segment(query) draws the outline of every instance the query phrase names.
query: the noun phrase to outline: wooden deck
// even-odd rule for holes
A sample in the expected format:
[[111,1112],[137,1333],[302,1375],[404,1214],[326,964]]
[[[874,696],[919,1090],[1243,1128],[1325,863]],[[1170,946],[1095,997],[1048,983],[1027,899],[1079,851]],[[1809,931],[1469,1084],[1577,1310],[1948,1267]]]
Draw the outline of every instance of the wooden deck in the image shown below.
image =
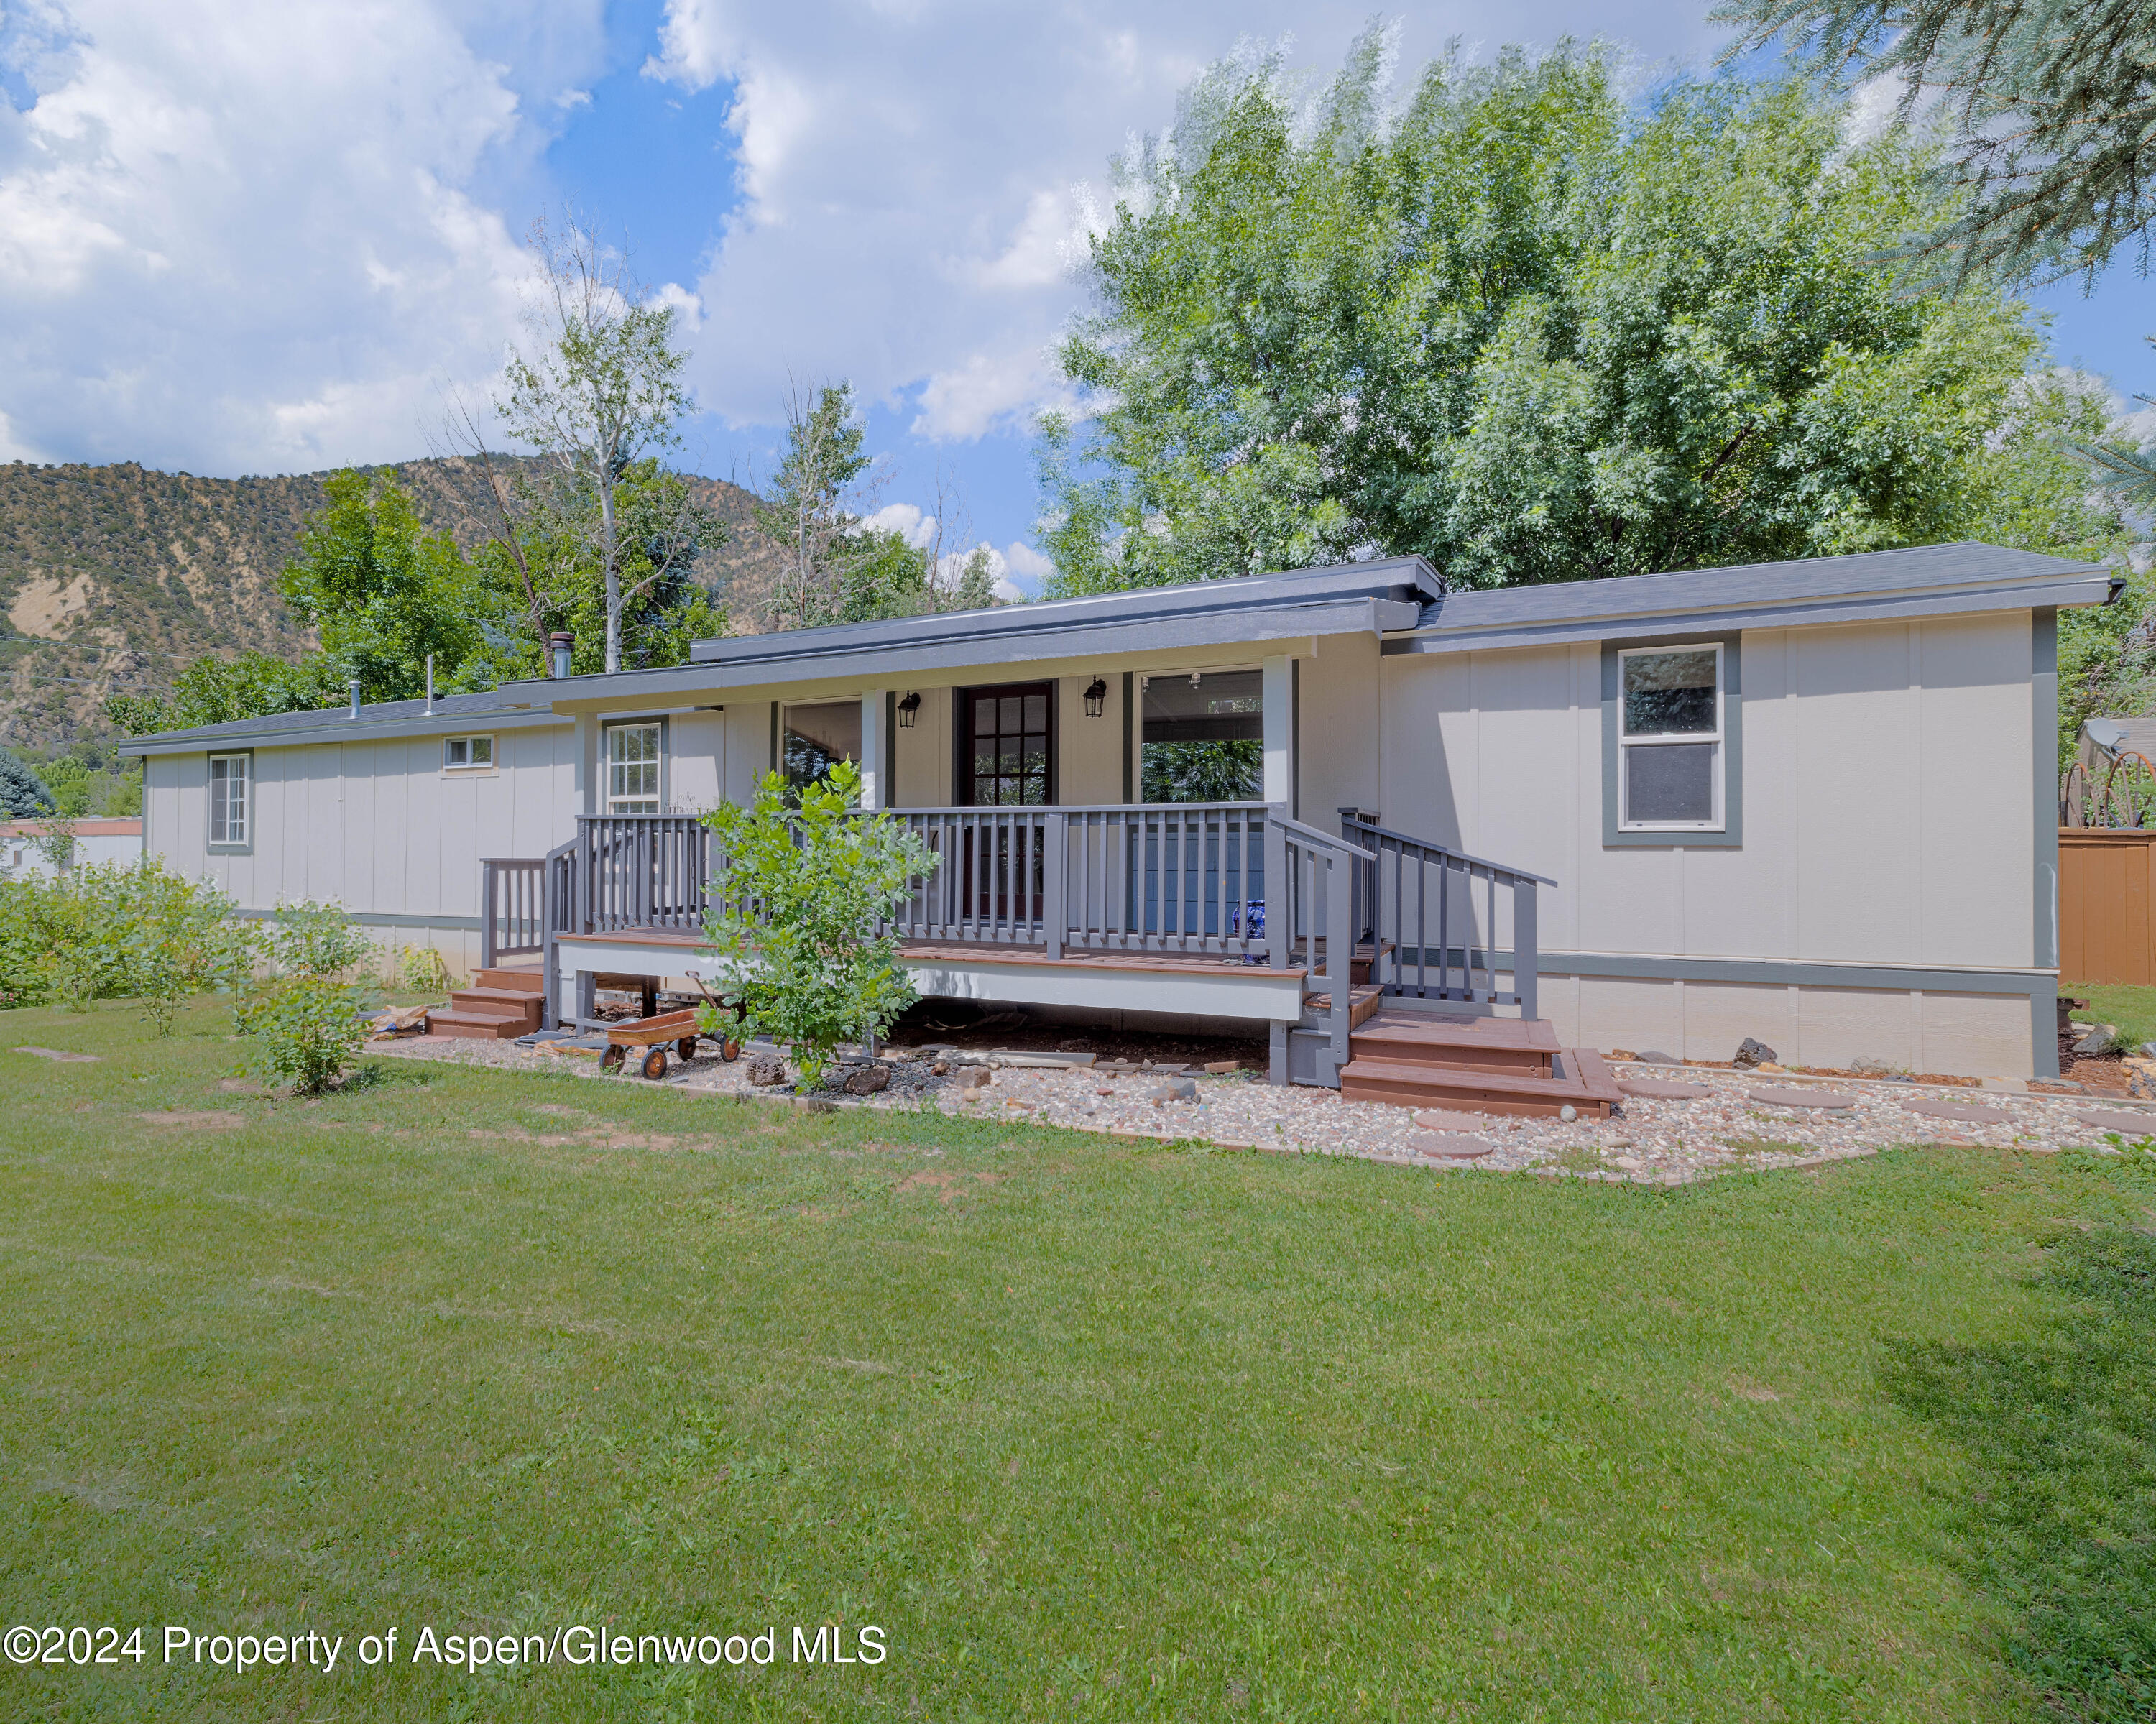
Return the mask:
[[[1084,952],[1066,947],[1060,956],[1050,959],[1044,946],[986,942],[959,942],[910,940],[901,942],[901,956],[910,963],[957,966],[1037,966],[1170,974],[1232,974],[1301,980],[1308,971],[1299,962],[1279,969],[1246,962],[1233,956],[1121,952]],[[693,953],[708,947],[701,934],[644,927],[594,934],[564,934],[557,937],[563,947],[637,946],[666,952]]]

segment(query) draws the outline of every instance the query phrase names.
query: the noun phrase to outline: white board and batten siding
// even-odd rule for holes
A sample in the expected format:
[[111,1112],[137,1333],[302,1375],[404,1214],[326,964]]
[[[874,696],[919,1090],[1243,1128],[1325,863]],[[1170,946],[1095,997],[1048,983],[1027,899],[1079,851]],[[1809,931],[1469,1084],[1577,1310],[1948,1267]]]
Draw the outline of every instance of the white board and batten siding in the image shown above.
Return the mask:
[[1385,659],[1378,803],[1389,825],[1559,880],[1539,894],[1543,1009],[1566,1042],[1727,1060],[1745,1035],[1758,1037],[1793,1063],[1843,1067],[1864,1056],[1917,1070],[2025,1075],[2032,1063],[2029,995],[1953,987],[1950,978],[1877,987],[1568,974],[1567,953],[1977,972],[2029,971],[2035,962],[2030,614],[2020,611],[1846,626],[1748,630],[1741,635],[1742,847],[1604,845],[1602,648],[1599,642]]
[[181,874],[213,880],[244,909],[259,911],[300,900],[336,902],[366,921],[380,943],[432,945],[444,951],[453,969],[468,969],[478,962],[481,859],[541,856],[573,834],[574,727],[562,725],[500,731],[495,736],[495,767],[483,771],[444,771],[441,735],[253,748],[249,844],[237,849],[208,843],[208,752],[152,756],[145,762],[149,845]]

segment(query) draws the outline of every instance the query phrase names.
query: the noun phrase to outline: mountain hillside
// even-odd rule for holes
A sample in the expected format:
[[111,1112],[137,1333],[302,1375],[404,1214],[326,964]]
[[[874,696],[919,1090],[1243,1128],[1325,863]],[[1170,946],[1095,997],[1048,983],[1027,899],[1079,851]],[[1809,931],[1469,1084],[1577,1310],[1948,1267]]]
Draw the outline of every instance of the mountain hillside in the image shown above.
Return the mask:
[[[279,597],[277,576],[296,552],[303,520],[322,504],[324,474],[218,480],[157,472],[135,464],[44,466],[18,462],[0,465],[0,741],[49,748],[108,731],[101,706],[106,694],[158,688],[198,655],[252,649],[290,656],[311,644]],[[776,549],[752,527],[751,493],[724,480],[691,480],[728,528],[729,541],[706,558],[706,579],[730,597],[749,628]],[[485,488],[477,466],[453,458],[416,460],[383,469],[413,492],[430,526],[452,533],[469,551],[485,539]]]

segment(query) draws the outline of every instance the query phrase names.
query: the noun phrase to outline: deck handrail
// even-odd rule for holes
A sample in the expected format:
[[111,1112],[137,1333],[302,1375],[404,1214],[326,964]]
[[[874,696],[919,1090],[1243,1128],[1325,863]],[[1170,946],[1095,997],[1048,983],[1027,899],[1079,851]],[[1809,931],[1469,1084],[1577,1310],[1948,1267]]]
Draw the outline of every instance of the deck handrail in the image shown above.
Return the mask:
[[544,898],[546,861],[542,859],[485,859],[481,863],[480,967],[491,969],[504,957],[538,954],[543,951],[548,930]]
[[[1354,922],[1373,947],[1371,979],[1387,996],[1516,1006],[1523,1019],[1538,1017],[1537,886],[1558,884],[1548,877],[1476,857],[1382,826],[1377,813],[1345,806],[1338,810],[1343,839],[1355,846],[1362,859],[1356,870]],[[1511,991],[1497,989],[1498,889],[1509,890],[1512,926]],[[1430,980],[1431,870],[1436,875],[1436,982]],[[1486,885],[1481,943],[1476,944],[1475,885],[1479,879]],[[1455,898],[1466,916],[1462,938],[1452,937]]]

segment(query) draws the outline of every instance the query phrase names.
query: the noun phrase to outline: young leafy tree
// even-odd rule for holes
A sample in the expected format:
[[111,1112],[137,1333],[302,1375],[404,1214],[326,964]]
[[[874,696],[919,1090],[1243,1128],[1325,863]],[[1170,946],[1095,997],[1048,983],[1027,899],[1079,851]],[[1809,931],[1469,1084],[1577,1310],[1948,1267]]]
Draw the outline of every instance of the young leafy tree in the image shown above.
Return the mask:
[[300,531],[300,557],[285,568],[280,583],[287,603],[302,621],[319,629],[328,680],[339,672],[360,680],[363,699],[379,701],[415,698],[424,692],[428,656],[435,657],[438,685],[448,686],[481,639],[475,619],[476,590],[469,567],[448,534],[426,532],[411,495],[394,483],[346,468],[325,481],[326,502]]
[[162,693],[112,695],[105,702],[106,715],[122,733],[133,737],[284,712],[315,710],[341,704],[348,696],[342,670],[320,653],[295,664],[250,651],[228,659],[207,656],[196,660]]
[[506,369],[508,392],[496,406],[511,436],[543,456],[559,495],[551,505],[555,520],[578,524],[598,577],[603,607],[603,670],[622,669],[624,635],[630,603],[660,572],[637,572],[623,514],[623,488],[639,463],[674,446],[690,403],[680,376],[688,355],[675,345],[674,307],[644,297],[623,259],[572,226],[554,230],[542,221],[531,233],[539,280],[527,343],[512,351]]
[[865,433],[848,382],[808,392],[797,385],[790,388],[785,403],[788,449],[754,514],[759,528],[783,548],[786,562],[773,596],[773,625],[780,629],[807,627],[838,619],[846,613],[848,577],[865,551],[872,559],[883,554],[885,546],[862,544],[861,518],[853,507],[856,488],[874,462],[864,449]]
[[[706,921],[706,936],[725,968],[722,991],[742,1003],[747,1030],[788,1044],[805,1087],[816,1087],[837,1044],[885,1031],[917,996],[886,922],[916,878],[931,873],[937,860],[919,838],[886,814],[860,813],[860,774],[853,762],[842,762],[795,793],[778,772],[762,779],[752,807],[724,803],[704,818],[720,857]],[[738,1034],[707,1004],[699,1022],[706,1034]]]
[[1983,516],[2003,462],[2053,463],[2056,451],[2015,409],[2038,339],[2021,307],[1974,280],[1957,297],[1881,255],[1943,211],[1928,157],[1904,131],[1848,146],[1842,105],[1803,83],[1678,82],[1640,119],[1629,112],[1604,51],[1568,45],[1538,59],[1512,49],[1479,69],[1448,57],[1429,66],[1404,108],[1388,106],[1383,37],[1365,36],[1307,122],[1275,58],[1247,57],[1213,68],[1184,97],[1173,133],[1120,162],[1116,208],[1091,255],[1101,311],[1065,345],[1064,366],[1095,416],[1044,427],[1044,538],[1065,592],[1187,580],[1383,553],[1422,553],[1458,585],[1551,581],[1871,549],[1958,537]]
[[2156,217],[2156,35],[2145,0],[1723,0],[1710,19],[1740,31],[1724,53],[1725,62],[1781,38],[1804,62],[1843,87],[1884,76],[1901,82],[1900,115],[1909,121],[1929,97],[1940,101],[1952,135],[1939,173],[1953,196],[1918,245],[1951,259],[1957,276],[2096,274],[2120,245],[2134,242],[2145,273],[2149,224]]

